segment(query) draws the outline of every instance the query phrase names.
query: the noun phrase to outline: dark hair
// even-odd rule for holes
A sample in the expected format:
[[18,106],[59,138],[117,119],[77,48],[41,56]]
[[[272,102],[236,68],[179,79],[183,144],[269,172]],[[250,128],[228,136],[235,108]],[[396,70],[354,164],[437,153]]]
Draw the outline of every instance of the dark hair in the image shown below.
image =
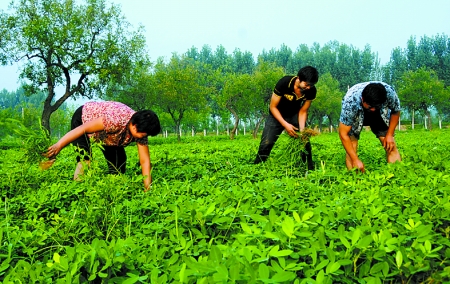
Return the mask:
[[137,131],[142,133],[146,133],[151,136],[155,136],[159,134],[161,130],[160,123],[158,116],[153,111],[149,110],[142,110],[135,113],[134,113],[130,120],[130,122],[136,126]]
[[311,66],[307,66],[303,67],[299,70],[297,75],[301,82],[302,80],[311,84],[315,84],[318,82],[319,76],[317,69]]
[[370,83],[363,89],[362,94],[363,100],[368,104],[373,107],[377,107],[377,108],[381,107],[382,104],[386,102],[387,98],[387,93],[386,89],[383,84],[379,83]]

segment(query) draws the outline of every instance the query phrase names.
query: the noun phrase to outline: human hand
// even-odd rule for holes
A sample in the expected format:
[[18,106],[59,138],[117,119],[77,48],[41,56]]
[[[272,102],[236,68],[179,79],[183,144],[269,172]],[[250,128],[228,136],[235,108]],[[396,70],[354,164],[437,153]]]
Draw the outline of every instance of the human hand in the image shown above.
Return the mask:
[[365,172],[365,167],[362,161],[358,159],[357,160],[352,162],[353,169],[354,168],[355,168],[363,173]]
[[288,123],[285,127],[286,132],[292,137],[297,138],[298,136],[297,134],[298,128],[297,128],[291,124]]
[[58,143],[56,143],[48,148],[46,153],[45,153],[42,155],[52,160],[53,159],[58,155],[61,149],[61,148]]
[[391,135],[385,135],[387,136],[382,140],[383,146],[388,153],[395,149],[395,141],[393,136]]

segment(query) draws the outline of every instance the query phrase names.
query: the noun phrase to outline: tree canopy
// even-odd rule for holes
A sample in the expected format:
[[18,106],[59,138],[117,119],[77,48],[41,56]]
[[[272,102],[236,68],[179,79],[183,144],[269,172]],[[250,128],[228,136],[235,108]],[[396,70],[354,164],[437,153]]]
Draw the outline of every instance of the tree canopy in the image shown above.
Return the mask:
[[[105,0],[86,0],[82,1],[68,0],[14,0],[10,6],[10,13],[5,12],[0,14],[0,34],[2,39],[0,57],[4,61],[22,63],[20,77],[25,83],[26,91],[31,95],[36,93],[40,90],[45,91],[47,95],[43,106],[42,123],[45,128],[50,130],[50,116],[55,111],[70,97],[83,96],[90,98],[103,95],[107,84],[113,82],[119,82],[129,75],[136,66],[146,66],[149,60],[145,48],[145,39],[140,28],[136,31],[129,31],[130,24],[123,17],[118,6],[112,5],[107,5]],[[56,87],[61,87],[61,91]]]

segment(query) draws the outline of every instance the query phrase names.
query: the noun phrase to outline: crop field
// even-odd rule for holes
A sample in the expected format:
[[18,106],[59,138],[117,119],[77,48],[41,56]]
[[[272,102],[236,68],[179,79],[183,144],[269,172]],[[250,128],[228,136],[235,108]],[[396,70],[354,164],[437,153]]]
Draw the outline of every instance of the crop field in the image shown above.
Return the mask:
[[267,163],[252,165],[260,140],[238,135],[234,141],[224,136],[182,138],[181,144],[170,138],[149,138],[154,182],[151,191],[144,194],[136,147],[125,148],[128,154],[127,171],[125,175],[106,175],[106,163],[98,147],[94,145],[94,158],[82,181],[72,181],[75,164],[75,153],[69,146],[62,151],[53,167],[45,171],[39,170],[37,163],[28,163],[20,147],[2,147],[0,156],[1,190],[0,229],[0,282],[5,283],[412,283],[450,283],[450,130],[431,130],[397,131],[396,138],[403,162],[386,165],[384,150],[371,132],[363,132],[358,153],[366,166],[366,174],[345,169],[345,152],[336,133],[321,134],[311,138],[315,170],[307,172],[304,165],[286,151],[287,137],[281,137]]

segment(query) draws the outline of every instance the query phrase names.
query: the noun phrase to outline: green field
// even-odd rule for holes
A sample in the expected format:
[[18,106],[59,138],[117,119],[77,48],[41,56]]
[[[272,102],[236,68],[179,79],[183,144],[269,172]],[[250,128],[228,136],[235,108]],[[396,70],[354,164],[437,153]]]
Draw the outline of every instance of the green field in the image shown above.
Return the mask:
[[81,182],[72,181],[75,155],[70,147],[64,149],[53,167],[41,172],[36,165],[26,163],[20,147],[2,147],[0,158],[1,215],[0,220],[0,280],[4,283],[450,283],[450,130],[416,130],[396,132],[396,139],[404,162],[387,165],[380,142],[369,132],[362,133],[359,154],[366,167],[366,174],[345,170],[345,152],[336,133],[322,134],[311,139],[316,170],[307,172],[304,165],[296,161],[285,151],[286,137],[281,137],[267,164],[251,165],[260,142],[247,136],[239,136],[233,141],[224,136],[183,138],[180,144],[173,138],[150,138],[154,185],[151,192],[144,193],[139,169],[134,166],[138,159],[135,147],[128,147],[127,173],[123,175],[107,175],[103,155],[95,148],[92,166]]

